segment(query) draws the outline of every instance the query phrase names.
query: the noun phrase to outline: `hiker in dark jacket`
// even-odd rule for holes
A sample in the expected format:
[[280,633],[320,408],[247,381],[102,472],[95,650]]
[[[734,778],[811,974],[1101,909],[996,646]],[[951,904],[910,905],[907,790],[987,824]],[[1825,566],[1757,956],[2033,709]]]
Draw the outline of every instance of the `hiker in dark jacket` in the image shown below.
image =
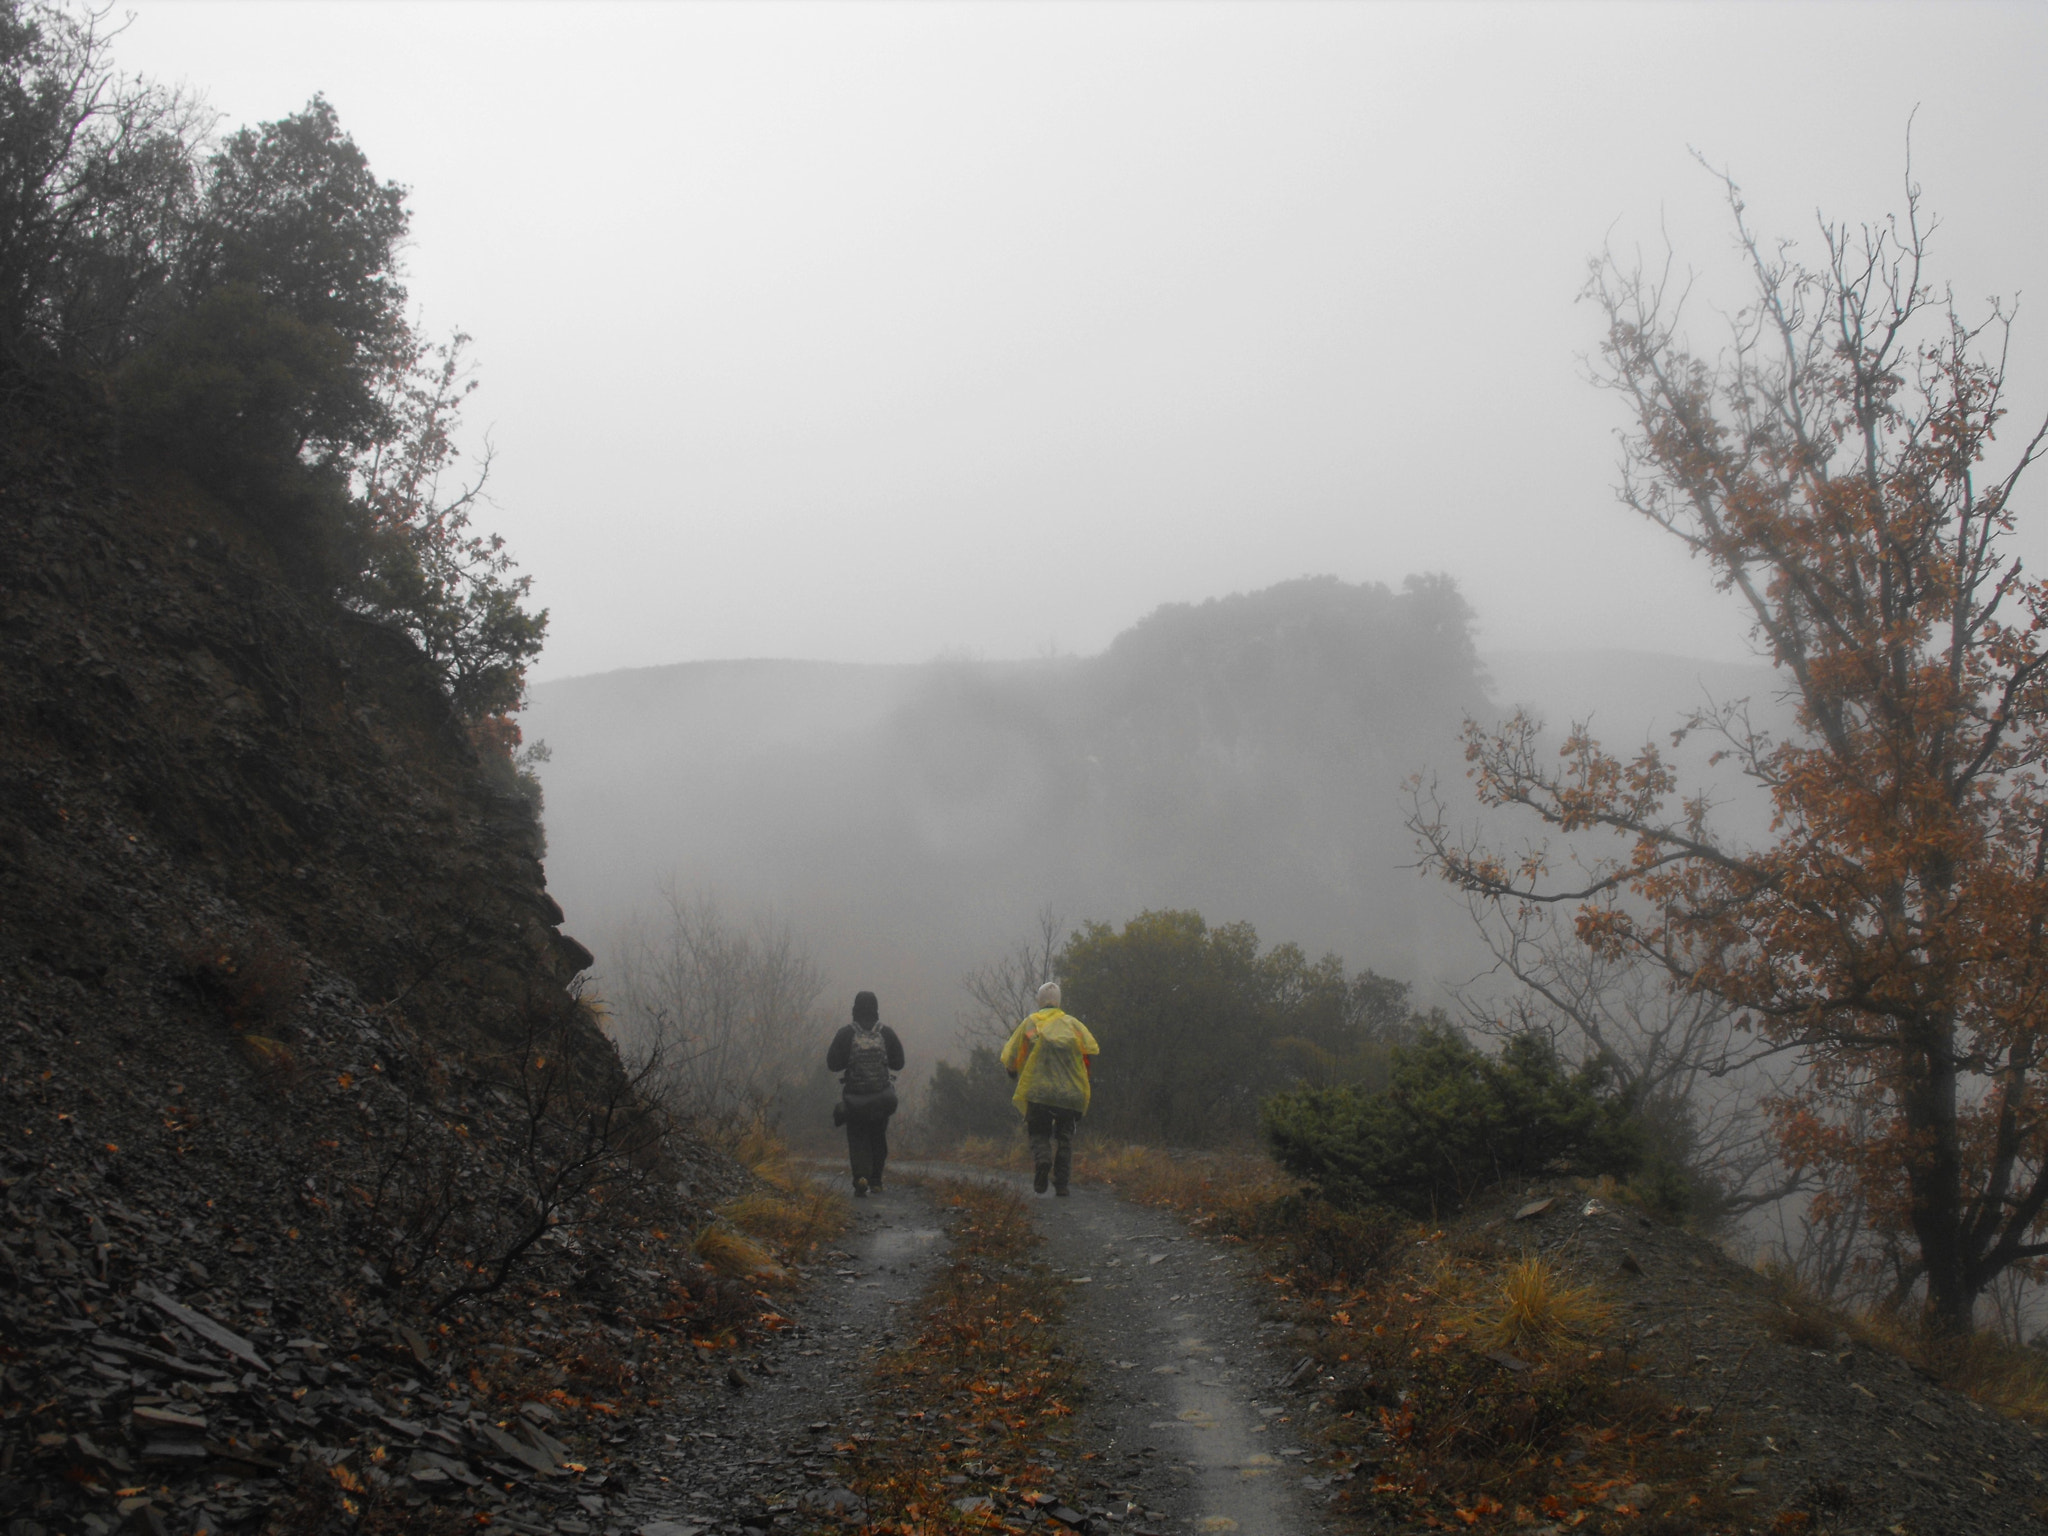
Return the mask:
[[897,1108],[897,1096],[891,1084],[891,1074],[903,1068],[905,1057],[901,1042],[891,1027],[880,1024],[876,995],[869,991],[859,991],[852,1006],[852,1022],[840,1029],[827,1052],[827,1068],[842,1074],[843,1101],[835,1113],[835,1123],[845,1124],[855,1195],[862,1197],[881,1188],[887,1155],[887,1121]]

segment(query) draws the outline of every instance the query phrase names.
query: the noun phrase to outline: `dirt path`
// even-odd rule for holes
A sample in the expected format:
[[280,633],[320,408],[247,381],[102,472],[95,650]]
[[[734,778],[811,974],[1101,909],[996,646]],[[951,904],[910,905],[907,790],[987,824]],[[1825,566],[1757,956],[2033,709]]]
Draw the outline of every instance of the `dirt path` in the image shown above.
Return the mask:
[[[1136,1207],[1082,1185],[1072,1199],[1034,1198],[1025,1183],[1005,1175],[951,1166],[903,1164],[893,1174],[1004,1180],[1018,1186],[1047,1240],[1041,1257],[1072,1284],[1068,1317],[1076,1356],[1092,1363],[1089,1400],[1078,1410],[1076,1443],[1098,1454],[1092,1462],[1047,1466],[1084,1497],[1090,1528],[1179,1536],[1236,1530],[1268,1536],[1315,1536],[1331,1527],[1323,1517],[1327,1480],[1293,1427],[1296,1400],[1272,1386],[1289,1362],[1263,1348],[1258,1273],[1243,1251],[1196,1237],[1172,1214]],[[876,1349],[897,1342],[897,1310],[910,1306],[947,1249],[931,1193],[907,1181],[870,1200],[847,1202],[853,1222],[829,1267],[812,1273],[813,1286],[784,1309],[802,1325],[776,1336],[739,1375],[745,1386],[718,1385],[677,1409],[650,1437],[637,1486],[602,1513],[605,1530],[638,1530],[663,1521],[649,1536],[725,1536],[810,1525],[818,1516],[855,1513],[854,1496],[833,1481],[833,1444],[878,1431],[861,1385]]]
[[1077,1184],[1072,1198],[1034,1197],[1021,1177],[1014,1181],[1035,1210],[1047,1262],[1068,1275],[1073,1288],[1068,1317],[1084,1357],[1097,1363],[1092,1396],[1079,1413],[1082,1440],[1102,1452],[1104,1505],[1142,1528],[1174,1532],[1239,1531],[1265,1536],[1305,1536],[1331,1528],[1321,1515],[1329,1484],[1309,1446],[1296,1437],[1293,1417],[1300,1400],[1273,1389],[1289,1362],[1263,1346],[1259,1268],[1240,1247],[1204,1241],[1168,1212],[1131,1205],[1102,1190]]
[[851,1224],[827,1265],[812,1272],[812,1284],[783,1308],[799,1325],[775,1335],[763,1349],[700,1396],[678,1402],[668,1422],[651,1433],[641,1458],[646,1469],[630,1493],[605,1512],[605,1530],[638,1530],[662,1522],[649,1536],[723,1536],[795,1525],[799,1518],[853,1513],[859,1502],[832,1478],[833,1444],[875,1431],[862,1387],[873,1354],[898,1341],[897,1313],[913,1304],[947,1246],[930,1198],[923,1191],[905,1185],[871,1200],[849,1201]]

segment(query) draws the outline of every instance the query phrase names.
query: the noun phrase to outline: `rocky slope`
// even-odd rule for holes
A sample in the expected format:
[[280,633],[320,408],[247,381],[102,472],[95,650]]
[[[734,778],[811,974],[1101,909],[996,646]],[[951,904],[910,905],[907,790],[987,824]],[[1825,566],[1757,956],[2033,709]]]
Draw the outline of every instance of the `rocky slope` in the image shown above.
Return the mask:
[[[1673,1530],[1806,1532],[1861,1536],[2038,1531],[2048,1504],[2048,1438],[2024,1419],[1995,1412],[1905,1359],[1862,1325],[1838,1316],[1698,1237],[1568,1182],[1541,1182],[1473,1212],[1441,1236],[1446,1254],[1542,1255],[1603,1299],[1606,1311],[1600,1349],[1616,1380],[1657,1410],[1631,1439],[1636,1477],[1576,1480],[1556,1525],[1566,1529],[1578,1509],[1606,1512],[1628,1502]],[[1495,1352],[1495,1388],[1505,1397],[1531,1374],[1516,1356]],[[1590,1529],[1628,1528],[1596,1513]],[[1383,1443],[1378,1452],[1393,1465],[1395,1447]]]
[[127,1525],[177,1536],[268,1518],[282,1530],[368,1513],[403,1521],[539,1502],[602,1527],[605,1411],[644,1393],[665,1341],[712,1325],[733,1301],[672,1242],[734,1175],[648,1114],[571,981],[589,961],[545,889],[538,823],[508,764],[478,754],[410,641],[292,589],[258,540],[178,486],[118,486],[89,400],[15,398],[0,434],[0,1272],[0,1518],[16,1536]]

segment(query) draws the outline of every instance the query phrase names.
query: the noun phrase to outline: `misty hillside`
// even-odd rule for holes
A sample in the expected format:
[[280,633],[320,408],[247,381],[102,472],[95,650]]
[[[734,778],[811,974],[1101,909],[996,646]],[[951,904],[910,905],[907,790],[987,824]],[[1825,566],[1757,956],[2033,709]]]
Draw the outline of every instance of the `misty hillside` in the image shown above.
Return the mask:
[[[828,1009],[869,985],[918,1050],[936,1054],[949,1046],[961,973],[1028,931],[1047,903],[1073,925],[1085,917],[1120,920],[1148,907],[1188,907],[1424,985],[1463,974],[1471,956],[1462,907],[1413,873],[1402,782],[1418,770],[1461,779],[1456,734],[1463,717],[1526,701],[1556,723],[1588,709],[1626,735],[1669,723],[1699,695],[1700,664],[1620,653],[1481,661],[1472,647],[1470,612],[1451,587],[1423,581],[1401,591],[1324,577],[1152,613],[1096,657],[1016,663],[939,662],[902,666],[756,661],[694,663],[558,681],[533,688],[526,728],[554,753],[545,771],[550,882],[593,943],[602,977],[612,942],[670,879],[685,897],[713,893],[736,916],[770,903],[810,942],[826,974]],[[1748,675],[1763,694],[1765,670],[1708,668],[1716,692]]]

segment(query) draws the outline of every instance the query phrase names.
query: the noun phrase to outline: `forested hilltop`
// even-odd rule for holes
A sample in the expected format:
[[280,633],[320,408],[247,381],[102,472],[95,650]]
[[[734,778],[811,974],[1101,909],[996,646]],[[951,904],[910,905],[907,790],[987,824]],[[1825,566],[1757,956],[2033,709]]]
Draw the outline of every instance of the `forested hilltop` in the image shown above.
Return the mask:
[[1488,704],[1466,604],[1447,580],[1415,579],[1399,590],[1321,576],[1193,605],[1168,605],[1137,623],[1098,656],[1013,663],[953,661],[898,667],[779,661],[697,663],[572,679],[534,687],[526,729],[546,742],[551,876],[606,963],[612,940],[657,906],[656,887],[671,881],[685,899],[715,894],[736,917],[771,903],[809,944],[832,981],[876,987],[888,1012],[935,1051],[949,1045],[961,974],[1030,929],[1048,903],[1071,923],[1161,907],[1192,908],[1391,973],[1428,975],[1435,941],[1463,941],[1449,902],[1402,869],[1414,856],[1402,819],[1405,776],[1436,763],[1457,772],[1457,726]]

